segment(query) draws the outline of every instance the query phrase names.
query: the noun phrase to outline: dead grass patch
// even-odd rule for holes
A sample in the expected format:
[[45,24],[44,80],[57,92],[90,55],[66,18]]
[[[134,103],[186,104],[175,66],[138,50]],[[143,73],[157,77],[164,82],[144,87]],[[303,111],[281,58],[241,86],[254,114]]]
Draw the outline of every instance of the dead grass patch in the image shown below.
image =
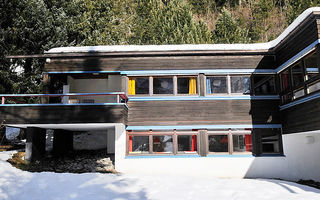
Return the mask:
[[30,167],[29,162],[25,161],[25,152],[18,152],[14,154],[13,157],[7,160],[10,164],[19,169],[25,170],[29,170]]

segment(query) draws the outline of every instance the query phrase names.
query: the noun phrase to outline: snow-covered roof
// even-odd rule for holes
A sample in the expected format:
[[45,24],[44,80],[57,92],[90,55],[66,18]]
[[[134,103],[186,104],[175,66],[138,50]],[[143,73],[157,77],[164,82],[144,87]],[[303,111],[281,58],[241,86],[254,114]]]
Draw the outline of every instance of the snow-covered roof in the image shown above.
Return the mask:
[[313,7],[306,10],[294,20],[294,22],[287,27],[283,33],[274,40],[265,43],[245,44],[190,44],[168,45],[126,45],[92,46],[66,47],[53,48],[44,53],[82,53],[95,52],[99,53],[108,52],[130,52],[165,51],[207,51],[214,50],[212,51],[227,50],[267,50],[273,48],[283,40],[287,36],[307,18],[311,13],[316,12],[320,12],[320,7]]

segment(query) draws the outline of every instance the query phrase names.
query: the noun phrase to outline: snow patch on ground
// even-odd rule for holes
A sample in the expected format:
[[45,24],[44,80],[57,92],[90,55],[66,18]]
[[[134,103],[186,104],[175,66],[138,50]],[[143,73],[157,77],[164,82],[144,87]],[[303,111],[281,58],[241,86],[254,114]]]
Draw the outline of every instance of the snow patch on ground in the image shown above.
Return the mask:
[[13,155],[15,151],[0,152],[0,200],[35,200],[39,199],[54,200],[77,199],[84,200],[93,199],[97,200],[102,199],[115,199],[119,200],[126,199],[137,199],[141,200],[148,199],[182,199],[186,200],[203,199],[235,200],[262,199],[299,199],[303,200],[312,199],[320,199],[320,190],[310,187],[290,182],[277,180],[257,179],[219,179],[211,177],[169,176],[157,176],[155,171],[155,176],[147,176],[145,175],[135,176],[127,174],[120,175],[92,173],[77,174],[44,172],[40,173],[33,173],[22,171],[11,166],[11,165],[5,161]]

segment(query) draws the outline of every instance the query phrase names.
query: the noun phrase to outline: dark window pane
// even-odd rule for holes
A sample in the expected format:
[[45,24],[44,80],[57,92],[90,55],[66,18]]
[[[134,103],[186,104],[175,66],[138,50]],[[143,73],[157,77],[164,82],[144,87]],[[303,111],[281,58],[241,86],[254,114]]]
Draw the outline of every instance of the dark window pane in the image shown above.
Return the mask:
[[236,152],[252,152],[252,136],[249,134],[245,135],[233,135],[233,151]]
[[276,94],[275,87],[274,77],[270,76],[255,76],[253,80],[254,80],[255,94],[257,95],[261,95]]
[[192,152],[197,151],[197,136],[195,135],[178,135],[178,151],[181,152],[188,152],[188,151]]
[[209,141],[209,152],[228,152],[228,136],[226,135],[209,135],[208,139]]
[[262,149],[262,153],[279,153],[280,151],[280,147],[279,136],[277,131],[266,131],[262,133],[261,137]]
[[[130,141],[129,142],[129,153],[149,153],[149,136],[129,136],[129,140],[132,140]],[[130,147],[130,142],[132,142],[132,147]]]
[[171,78],[153,78],[153,93],[156,94],[173,94],[173,79]]
[[284,91],[288,89],[289,87],[290,81],[289,70],[286,70],[281,73],[281,77],[282,91]]
[[207,94],[222,93],[227,93],[227,78],[225,77],[207,77],[207,84],[206,82],[207,90]]
[[171,135],[167,135],[165,136],[153,136],[153,152],[164,153],[172,153],[173,151],[173,142],[172,137]]
[[231,93],[238,93],[249,94],[250,92],[250,79],[249,77],[241,76],[231,76]]
[[314,67],[314,68],[309,67],[307,68],[306,68],[308,79],[308,80],[311,79],[319,74],[319,68]]
[[135,78],[135,93],[138,94],[149,94],[149,79],[150,78],[146,77],[141,78],[143,77],[139,78]]
[[303,67],[299,64],[297,65],[296,65],[292,68],[293,84],[294,88],[296,86],[299,86],[303,81],[304,83],[303,71]]
[[307,73],[308,79],[310,79],[315,76],[319,74],[319,69],[317,63],[317,58],[315,53],[314,53],[310,55],[304,59]]
[[178,90],[178,94],[189,94],[189,79],[191,78],[178,78],[177,80]]

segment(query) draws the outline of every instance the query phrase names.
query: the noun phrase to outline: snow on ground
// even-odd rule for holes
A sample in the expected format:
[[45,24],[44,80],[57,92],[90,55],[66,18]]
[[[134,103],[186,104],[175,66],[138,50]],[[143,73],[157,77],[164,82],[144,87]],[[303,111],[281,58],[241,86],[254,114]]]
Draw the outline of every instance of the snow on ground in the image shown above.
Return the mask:
[[186,200],[205,199],[233,200],[244,199],[242,200],[257,199],[299,199],[303,200],[312,199],[320,199],[320,190],[310,187],[290,182],[276,180],[258,179],[219,179],[211,177],[167,176],[135,176],[127,174],[122,175],[91,173],[80,174],[60,173],[45,172],[41,173],[33,173],[22,171],[11,166],[6,160],[11,157],[14,151],[0,152],[0,200],[34,200],[41,199],[50,200],[81,199],[85,200],[114,199],[118,200],[127,199],[137,199],[141,200],[148,199],[175,199],[173,200],[182,199]]

